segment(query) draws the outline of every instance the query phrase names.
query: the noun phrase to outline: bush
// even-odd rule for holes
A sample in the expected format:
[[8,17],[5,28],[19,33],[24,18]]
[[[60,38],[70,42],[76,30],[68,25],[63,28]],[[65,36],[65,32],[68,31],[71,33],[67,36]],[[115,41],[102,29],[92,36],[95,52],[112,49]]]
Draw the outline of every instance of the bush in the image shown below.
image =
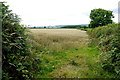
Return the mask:
[[3,70],[2,70],[3,75],[2,76],[3,80],[9,80],[7,79],[18,80],[31,79],[36,70],[33,66],[33,62],[36,58],[33,55],[30,50],[30,45],[27,34],[26,33],[26,28],[21,25],[20,24],[20,19],[17,15],[12,13],[12,11],[7,8],[10,6],[6,6],[3,1],[2,3],[1,1],[0,5],[2,5],[2,54],[3,52],[2,57],[2,61],[3,65],[2,63]]
[[120,30],[119,28],[120,24],[111,24],[104,26],[89,30],[87,33],[90,35],[90,44],[91,42],[93,46],[93,44],[97,46],[98,46],[98,47],[101,51],[101,53],[100,58],[103,66],[103,70],[104,69],[110,72],[116,73],[118,75],[117,79],[120,75]]

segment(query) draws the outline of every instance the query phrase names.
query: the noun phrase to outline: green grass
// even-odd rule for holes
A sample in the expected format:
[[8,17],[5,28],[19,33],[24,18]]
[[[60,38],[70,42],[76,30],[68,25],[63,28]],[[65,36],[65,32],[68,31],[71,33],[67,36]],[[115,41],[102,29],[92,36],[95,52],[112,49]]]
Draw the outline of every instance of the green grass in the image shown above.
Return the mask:
[[73,49],[68,51],[62,52],[51,52],[48,54],[44,54],[40,57],[42,57],[42,61],[40,65],[41,69],[39,75],[38,73],[36,74],[35,75],[36,78],[112,78],[115,76],[103,70],[99,61],[99,56],[100,52],[94,47],[85,47],[83,48]]
[[[33,37],[32,40],[36,42],[33,43],[33,47],[32,52],[37,55],[40,60],[40,63],[38,63],[39,67],[38,73],[34,74],[34,77],[37,78],[114,78],[114,75],[107,72],[102,69],[102,66],[99,60],[99,56],[100,52],[95,46],[88,46],[88,42],[86,39],[89,37],[83,37],[86,35],[85,32],[81,32],[82,35],[77,38],[74,36],[73,35],[69,37],[67,35],[65,38],[65,35],[57,37],[59,36],[57,34],[53,36],[53,35],[46,36],[48,35],[41,36],[39,35],[43,33],[39,33],[33,34],[31,35],[35,35],[33,40]],[[56,42],[52,40],[57,40],[57,42]],[[56,45],[53,45],[54,44]]]

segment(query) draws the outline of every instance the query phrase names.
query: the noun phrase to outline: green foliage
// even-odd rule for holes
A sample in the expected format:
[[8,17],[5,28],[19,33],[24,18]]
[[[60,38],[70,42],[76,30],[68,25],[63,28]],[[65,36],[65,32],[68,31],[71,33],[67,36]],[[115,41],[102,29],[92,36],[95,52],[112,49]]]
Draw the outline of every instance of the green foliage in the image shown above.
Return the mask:
[[104,69],[110,72],[115,73],[117,73],[115,74],[119,76],[116,78],[120,78],[119,75],[120,77],[120,24],[109,24],[109,25],[96,28],[88,31],[89,36],[90,35],[92,46],[93,44],[98,46],[98,47],[101,51],[102,52],[100,56],[100,58],[103,64],[102,65]]
[[85,28],[89,28],[87,26],[77,25],[67,25],[60,28],[79,28],[77,29],[82,28],[80,29]]
[[106,10],[99,8],[100,9],[95,9],[91,10],[90,17],[91,21],[89,25],[89,27],[94,28],[99,26],[103,26],[109,24],[113,23],[112,22],[112,18],[114,18],[113,13],[112,15],[112,11],[108,10]]
[[86,31],[89,29],[88,26],[82,25],[67,25],[60,28],[71,28],[80,29]]
[[9,6],[7,6],[3,3],[5,2],[1,2],[0,4],[2,5],[2,46],[3,44],[2,49],[2,64],[3,70],[2,74],[3,72],[2,78],[3,76],[3,80],[7,80],[11,79],[14,80],[18,80],[31,79],[33,76],[33,74],[35,70],[33,66],[33,62],[35,59],[35,55],[34,57],[30,51],[30,48],[28,37],[25,33],[26,32],[26,28],[21,25],[20,24],[20,19],[17,15],[12,13],[12,10],[8,10]]

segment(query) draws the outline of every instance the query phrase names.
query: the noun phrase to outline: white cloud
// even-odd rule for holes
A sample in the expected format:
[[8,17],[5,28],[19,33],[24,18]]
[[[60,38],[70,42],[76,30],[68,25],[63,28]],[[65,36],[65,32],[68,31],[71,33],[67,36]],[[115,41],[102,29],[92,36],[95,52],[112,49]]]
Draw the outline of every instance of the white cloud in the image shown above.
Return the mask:
[[[16,12],[22,18],[22,22],[23,24],[39,26],[40,25],[50,25],[73,24],[88,24],[90,20],[89,17],[90,11],[95,8],[101,8],[109,10],[113,10],[117,8],[118,6],[118,1],[120,0],[5,0],[3,1],[7,1],[10,6],[10,10],[11,8],[15,14]],[[114,13],[115,17],[113,20],[116,22],[118,21],[117,15],[118,14]]]

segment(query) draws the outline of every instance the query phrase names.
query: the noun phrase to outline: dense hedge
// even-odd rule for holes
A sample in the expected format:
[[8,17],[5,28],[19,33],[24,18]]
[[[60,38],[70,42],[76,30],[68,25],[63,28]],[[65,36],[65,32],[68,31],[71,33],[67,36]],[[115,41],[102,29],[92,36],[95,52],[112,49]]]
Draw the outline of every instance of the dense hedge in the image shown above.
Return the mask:
[[108,25],[96,28],[90,30],[89,29],[87,33],[90,35],[90,42],[93,46],[93,44],[96,45],[97,45],[97,46],[101,51],[101,53],[100,58],[102,62],[103,68],[104,69],[110,72],[117,74],[117,77],[120,78],[120,24],[110,24]]
[[[35,65],[33,61],[37,60],[36,59],[35,56],[31,53],[30,49],[30,45],[27,34],[26,33],[26,28],[21,25],[20,24],[20,20],[17,15],[12,13],[12,11],[7,8],[10,6],[6,6],[4,2],[1,2],[0,5],[2,5],[2,79],[5,80],[10,80],[8,79],[17,80],[24,80],[33,78],[33,74],[35,73],[37,69],[35,69],[34,65]],[[37,68],[37,65],[36,66]]]

